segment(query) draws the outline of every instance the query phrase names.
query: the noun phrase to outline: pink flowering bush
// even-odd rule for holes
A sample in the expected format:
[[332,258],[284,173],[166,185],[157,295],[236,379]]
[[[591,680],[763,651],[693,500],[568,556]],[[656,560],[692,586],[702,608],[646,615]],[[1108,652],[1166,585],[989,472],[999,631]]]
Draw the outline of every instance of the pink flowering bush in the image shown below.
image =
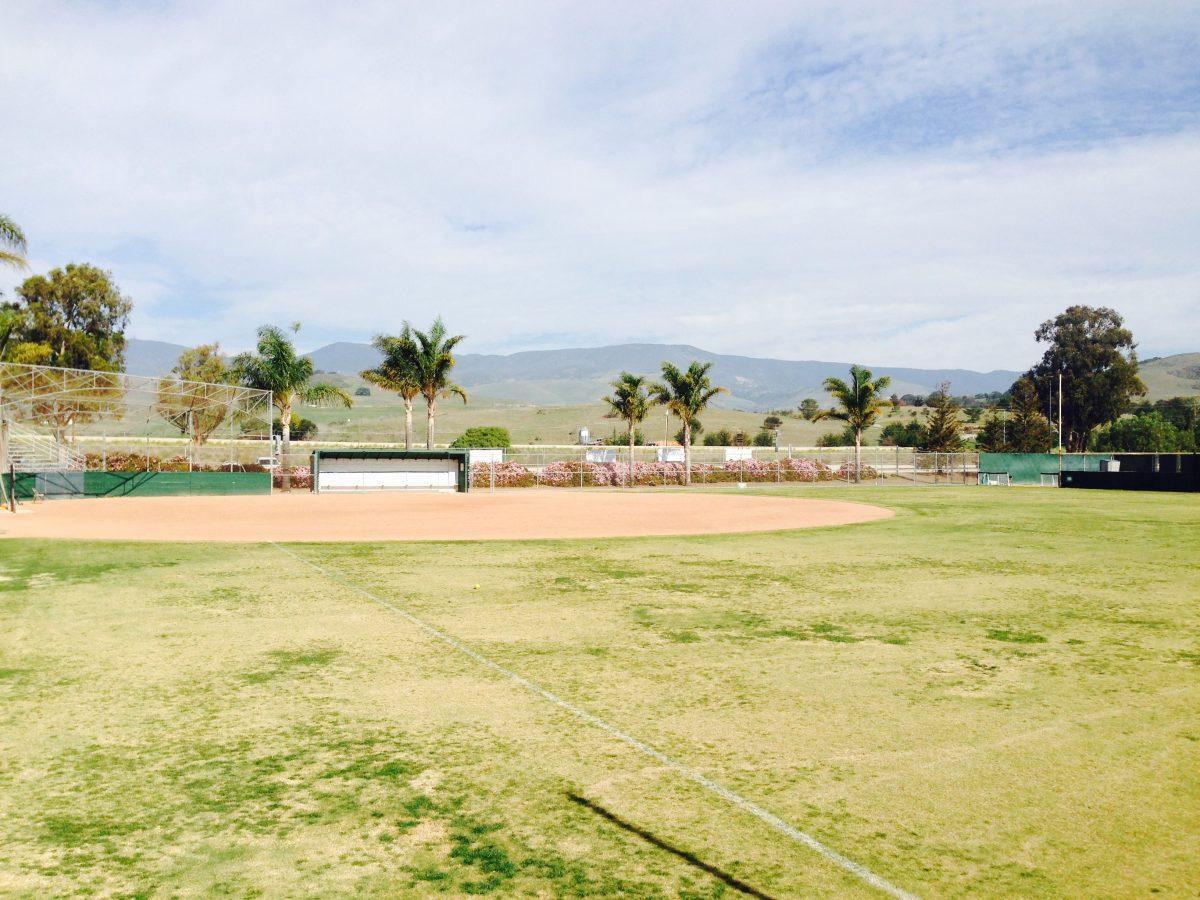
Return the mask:
[[[537,486],[560,487],[625,487],[630,485],[630,471],[627,462],[592,463],[575,460],[552,462],[538,469],[511,462],[493,464],[477,463],[471,466],[472,487],[487,488],[492,485],[493,469],[496,487],[526,487]],[[763,461],[757,460],[731,461],[721,464],[694,463],[691,468],[693,483],[713,483],[794,481],[809,482],[832,480],[836,475],[825,463],[803,458],[787,458],[782,460]],[[633,484],[637,486],[680,485],[684,483],[684,464],[677,462],[636,462],[633,469]]]
[[[845,463],[838,469],[837,476],[839,479],[850,480],[855,480],[855,465],[852,463]],[[861,467],[861,476],[860,480],[876,480],[879,476],[878,471],[870,466],[863,464]]]
[[[312,488],[312,474],[310,466],[295,466],[285,469],[291,475],[290,483],[293,490],[299,489],[303,490]],[[276,468],[273,474],[273,485],[278,488],[283,486],[283,475],[285,468]]]
[[523,465],[513,462],[503,462],[495,464],[483,463],[475,463],[471,465],[471,482],[473,488],[487,488],[493,486],[492,473],[494,469],[494,486],[499,487],[528,487],[534,485],[534,477],[532,472]]
[[778,460],[741,460],[725,462],[723,469],[723,476],[713,480],[758,482],[783,481],[804,481],[813,482],[833,479],[833,471],[823,463],[803,458],[785,458]]
[[[192,463],[183,455],[164,457],[135,452],[114,451],[103,454],[85,453],[85,467],[87,471],[130,472],[229,472],[229,464],[224,462]],[[256,464],[244,464],[236,463],[234,469],[240,472],[264,472],[265,468]]]

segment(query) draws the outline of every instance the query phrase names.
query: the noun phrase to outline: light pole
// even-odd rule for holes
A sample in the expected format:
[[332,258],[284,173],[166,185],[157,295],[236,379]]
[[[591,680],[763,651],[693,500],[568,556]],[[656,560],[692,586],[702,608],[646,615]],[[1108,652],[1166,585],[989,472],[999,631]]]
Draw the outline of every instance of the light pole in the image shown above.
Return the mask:
[[1058,451],[1061,458],[1063,452],[1062,433],[1062,423],[1063,419],[1062,412],[1062,374],[1060,370],[1058,374],[1058,431]]

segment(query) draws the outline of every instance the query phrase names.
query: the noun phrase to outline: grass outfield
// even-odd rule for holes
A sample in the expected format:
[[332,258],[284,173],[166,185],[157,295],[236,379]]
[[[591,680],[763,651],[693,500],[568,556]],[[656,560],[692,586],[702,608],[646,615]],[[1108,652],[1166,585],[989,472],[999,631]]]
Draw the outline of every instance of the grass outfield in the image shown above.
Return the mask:
[[[1034,489],[794,489],[791,494],[861,499],[897,508],[896,519],[844,528],[739,536],[490,544],[295,546],[294,550],[399,603],[490,656],[721,781],[896,884],[920,895],[1121,895],[1193,892],[1200,858],[1200,497]],[[848,874],[625,746],[438,644],[397,616],[268,547],[7,542],[0,544],[0,893],[40,896],[50,892],[283,894],[718,895],[749,889],[771,896],[871,894]]]

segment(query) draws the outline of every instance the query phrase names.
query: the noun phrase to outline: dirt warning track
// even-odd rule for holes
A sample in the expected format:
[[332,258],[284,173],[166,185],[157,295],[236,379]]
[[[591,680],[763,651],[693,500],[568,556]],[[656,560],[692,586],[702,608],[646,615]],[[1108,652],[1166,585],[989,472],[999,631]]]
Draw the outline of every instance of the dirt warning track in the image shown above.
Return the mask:
[[539,490],[501,492],[317,494],[298,492],[268,496],[127,498],[46,501],[24,505],[16,515],[0,513],[0,537],[61,538],[104,540],[249,542],[268,541],[338,542],[384,541],[505,540],[737,533],[843,525],[892,517],[891,510],[860,503],[813,499],[712,493]]

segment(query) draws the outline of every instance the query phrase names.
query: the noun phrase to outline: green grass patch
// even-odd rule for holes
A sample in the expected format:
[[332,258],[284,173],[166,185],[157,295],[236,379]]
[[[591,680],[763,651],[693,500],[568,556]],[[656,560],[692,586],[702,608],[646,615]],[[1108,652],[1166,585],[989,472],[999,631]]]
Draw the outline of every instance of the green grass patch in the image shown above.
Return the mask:
[[[1086,491],[792,487],[751,492],[887,503],[898,515],[870,525],[781,533],[604,541],[301,546],[296,552],[412,610],[492,658],[725,783],[920,896],[1184,895],[1193,887],[1200,789],[1196,757],[1200,653],[1200,497]],[[3,541],[0,549],[0,866],[6,891],[18,895],[418,895],[716,897],[742,883],[769,896],[871,896],[838,869],[647,759],[434,641],[396,615],[303,568],[271,547]],[[568,790],[595,800],[611,817],[566,800]]]

